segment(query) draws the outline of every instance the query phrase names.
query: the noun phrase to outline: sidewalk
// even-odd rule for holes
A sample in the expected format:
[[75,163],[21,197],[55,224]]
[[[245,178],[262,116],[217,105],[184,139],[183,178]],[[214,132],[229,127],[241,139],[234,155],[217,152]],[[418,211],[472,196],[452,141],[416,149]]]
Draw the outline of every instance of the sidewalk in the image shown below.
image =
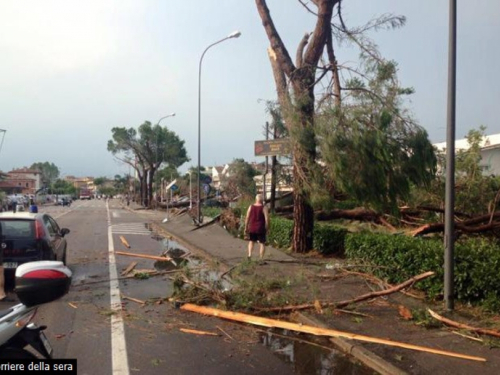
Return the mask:
[[[297,317],[306,324],[313,324],[340,330],[449,351],[486,358],[487,362],[476,362],[410,350],[344,339],[332,339],[335,345],[380,373],[387,374],[489,374],[500,374],[500,350],[496,349],[490,337],[482,336],[483,343],[464,338],[444,327],[437,329],[427,329],[417,326],[414,321],[403,320],[398,312],[398,307],[402,305],[414,309],[425,309],[425,304],[400,294],[394,294],[384,298],[379,298],[355,305],[355,311],[366,316],[362,318],[343,313],[330,313],[318,314],[313,311],[301,314]],[[165,212],[145,211],[161,230],[192,251],[209,259],[218,261],[227,269],[237,264],[246,258],[247,242],[233,237],[218,225],[213,225],[193,231],[195,227],[188,215],[182,215],[164,223]],[[313,302],[315,298],[323,300],[339,300],[352,298],[372,291],[364,279],[353,276],[334,281],[320,281],[318,288],[310,297]],[[269,262],[273,265],[258,266],[258,272],[264,276],[276,274],[276,267],[288,270],[291,274],[300,272],[295,264]],[[279,261],[295,259],[275,248],[266,247],[266,258]],[[323,267],[316,266],[309,272],[322,273],[329,272]],[[254,259],[258,259],[258,251],[256,246],[254,252]],[[439,310],[440,306],[431,306],[432,309]]]

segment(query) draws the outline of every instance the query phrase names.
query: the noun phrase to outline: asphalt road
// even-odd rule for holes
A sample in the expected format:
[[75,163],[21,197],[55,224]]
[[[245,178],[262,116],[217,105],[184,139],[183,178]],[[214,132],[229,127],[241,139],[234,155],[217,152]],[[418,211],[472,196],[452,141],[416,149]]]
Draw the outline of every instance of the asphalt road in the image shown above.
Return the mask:
[[[48,326],[46,333],[54,348],[54,357],[59,358],[77,358],[79,375],[120,374],[289,374],[293,372],[292,368],[259,343],[259,336],[253,329],[212,318],[181,311],[167,303],[142,305],[126,300],[124,296],[145,300],[170,296],[173,282],[166,276],[155,277],[144,280],[117,278],[133,259],[139,262],[136,268],[149,269],[154,268],[154,261],[131,258],[113,254],[117,250],[160,255],[166,243],[152,234],[147,227],[149,217],[124,210],[119,201],[90,200],[74,202],[71,207],[44,206],[38,209],[52,215],[62,227],[68,227],[72,232],[67,236],[68,246],[68,265],[73,272],[73,283],[69,294],[62,299],[41,307],[35,319],[36,323]],[[204,336],[180,332],[181,327],[217,333],[219,336]],[[120,240],[123,235],[132,248],[126,249]]]

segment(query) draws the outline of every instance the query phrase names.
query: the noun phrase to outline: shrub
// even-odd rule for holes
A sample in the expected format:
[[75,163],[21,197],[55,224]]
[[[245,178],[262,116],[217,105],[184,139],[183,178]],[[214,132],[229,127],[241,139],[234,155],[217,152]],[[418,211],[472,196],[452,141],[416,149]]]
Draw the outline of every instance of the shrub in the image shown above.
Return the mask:
[[294,221],[277,217],[270,217],[270,231],[268,237],[268,241],[270,245],[280,248],[289,248],[291,245],[291,241],[293,232],[293,222]]
[[329,254],[335,254],[339,255],[343,254],[344,250],[345,237],[348,232],[347,229],[329,224],[315,223],[314,228],[314,234],[313,247],[319,252],[326,255]]
[[203,216],[205,216],[213,218],[221,214],[222,210],[222,208],[218,207],[202,207],[201,209]]
[[[426,291],[429,297],[434,298],[441,295],[443,291],[444,263],[444,248],[441,240],[368,233],[359,233],[346,235],[345,252],[347,257],[361,259],[375,265],[382,266],[374,271],[377,276],[386,278],[390,283],[399,283],[421,273],[428,271],[434,271],[435,275],[416,284],[416,288]],[[456,242],[455,249],[455,269],[454,278],[456,298],[463,302],[480,303],[489,309],[497,308],[500,304],[500,274],[498,270],[500,263],[500,249],[497,243],[491,240],[482,238],[468,238]]]

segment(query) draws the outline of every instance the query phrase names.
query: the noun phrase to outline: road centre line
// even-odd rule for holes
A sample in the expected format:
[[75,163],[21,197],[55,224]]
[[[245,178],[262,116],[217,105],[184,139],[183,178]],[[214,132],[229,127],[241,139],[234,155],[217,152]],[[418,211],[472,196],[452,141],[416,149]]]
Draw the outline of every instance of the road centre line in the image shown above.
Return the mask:
[[126,343],[122,313],[122,308],[116,262],[114,251],[114,246],[112,229],[111,218],[108,202],[106,202],[107,217],[108,225],[108,242],[110,289],[110,300],[111,310],[117,313],[111,315],[111,340],[112,362],[112,374],[117,375],[129,375],[129,370]]

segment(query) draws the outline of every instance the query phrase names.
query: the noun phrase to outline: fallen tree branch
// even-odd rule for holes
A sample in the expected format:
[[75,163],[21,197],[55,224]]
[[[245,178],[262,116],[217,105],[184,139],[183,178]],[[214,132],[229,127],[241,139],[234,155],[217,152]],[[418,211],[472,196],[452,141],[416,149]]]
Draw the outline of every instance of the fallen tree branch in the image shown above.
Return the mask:
[[132,261],[134,262],[131,262],[129,266],[121,273],[121,276],[125,276],[126,275],[130,272],[136,267],[138,262],[136,261]]
[[138,304],[145,305],[146,303],[145,301],[131,297],[126,296],[122,295],[122,299],[125,300],[127,300],[138,303]]
[[[428,272],[418,275],[402,283],[385,290],[377,291],[361,295],[353,299],[336,302],[322,302],[321,307],[343,308],[351,304],[374,298],[391,294],[410,286],[416,282],[431,276],[435,273],[429,270]],[[316,308],[315,303],[308,303],[306,304],[298,305],[267,308],[256,308],[257,311],[264,312],[282,312],[302,310]]]
[[457,328],[462,329],[481,334],[488,335],[500,338],[500,331],[488,329],[473,327],[466,324],[456,322],[449,319],[441,316],[435,312],[430,309],[427,309],[430,315],[437,320],[447,325]]
[[185,328],[181,328],[179,329],[181,332],[194,334],[201,335],[216,336],[220,336],[216,333],[206,331],[202,331],[191,329]]
[[148,259],[160,261],[171,261],[173,260],[169,257],[162,257],[149,255],[143,254],[132,253],[117,251],[115,251],[115,254],[120,255]]
[[192,231],[194,231],[210,225],[219,220],[221,216],[221,213],[213,218],[208,222],[198,226],[191,230]]
[[274,328],[278,328],[311,334],[318,336],[339,337],[355,340],[386,345],[447,356],[477,361],[486,362],[485,358],[473,356],[426,347],[400,342],[357,334],[331,329],[320,328],[307,325],[298,324],[266,318],[240,313],[220,310],[218,309],[190,304],[181,305],[182,310],[218,317],[229,320],[247,323],[259,326]]

